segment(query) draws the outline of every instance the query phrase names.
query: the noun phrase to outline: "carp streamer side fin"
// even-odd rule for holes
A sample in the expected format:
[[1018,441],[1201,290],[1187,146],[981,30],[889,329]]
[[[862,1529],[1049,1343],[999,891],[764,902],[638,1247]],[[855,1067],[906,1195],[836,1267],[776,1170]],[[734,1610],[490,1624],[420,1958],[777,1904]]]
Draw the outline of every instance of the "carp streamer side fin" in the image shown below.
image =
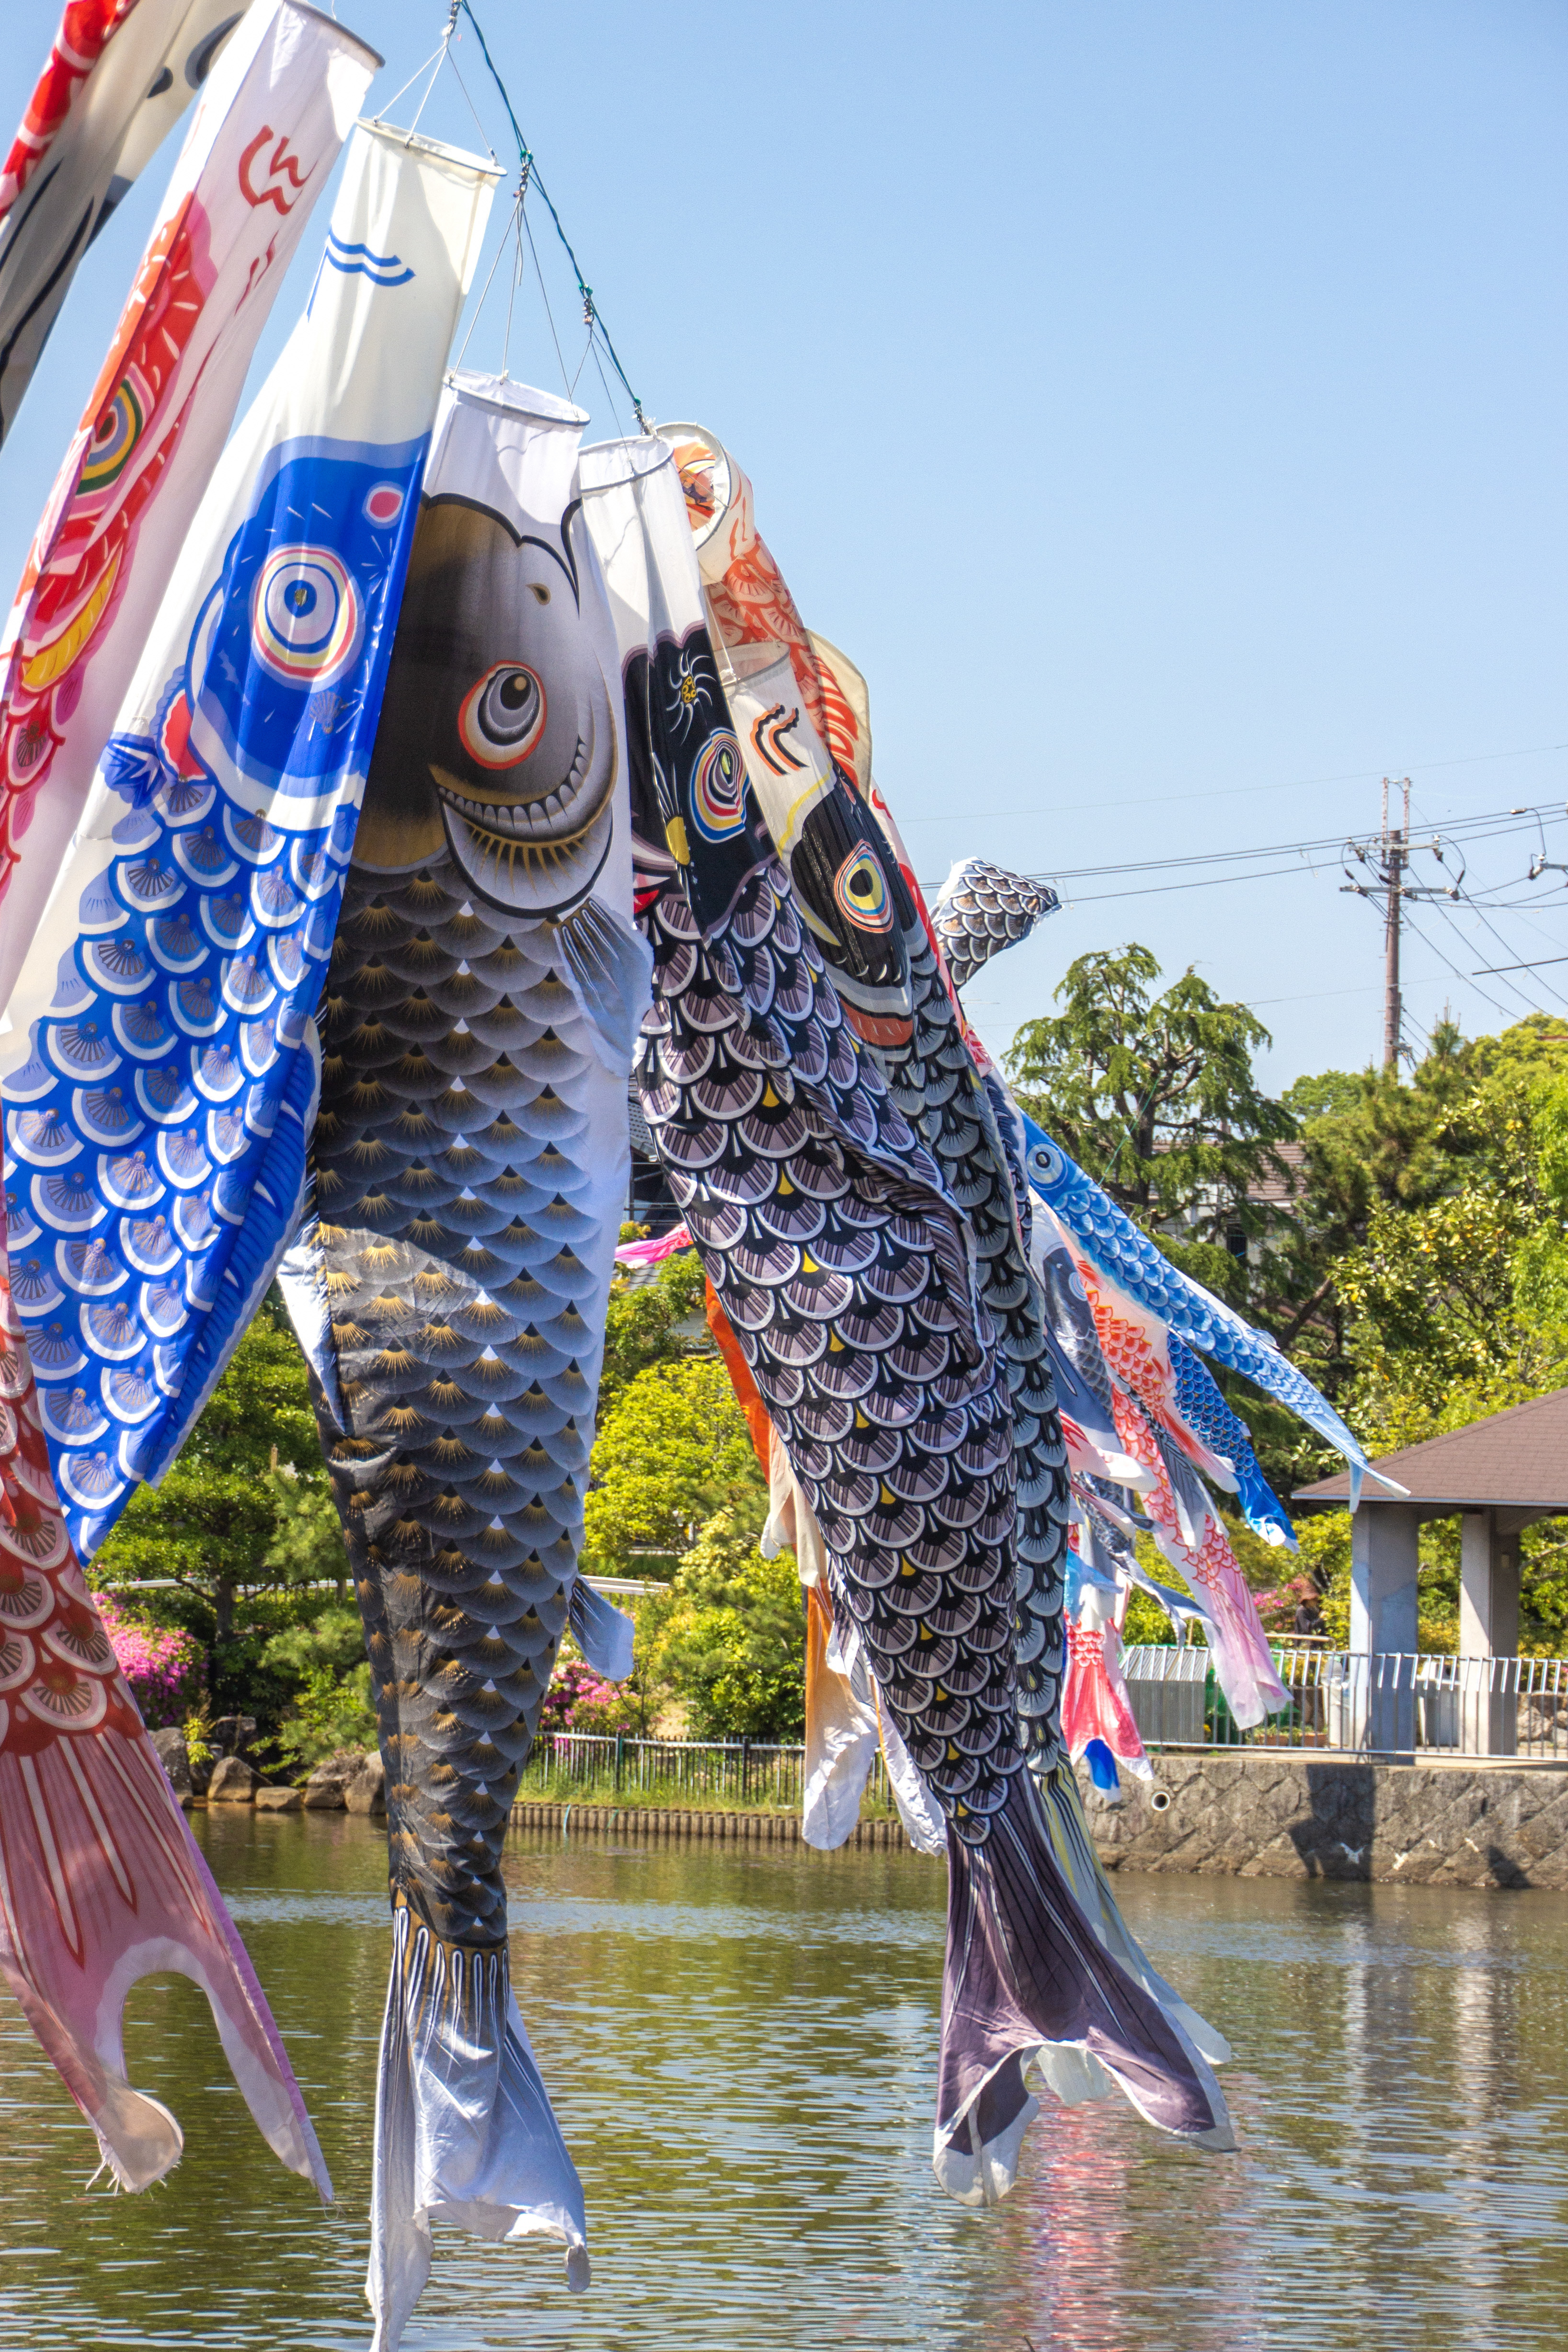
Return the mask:
[[125,2077],[121,2023],[127,1993],[142,1977],[167,1969],[186,1975],[206,1993],[231,2069],[258,2126],[281,2160],[331,2200],[331,2186],[287,2057],[250,1963],[153,1748],[69,1545],[49,1466],[27,1351],[11,1303],[3,1238],[0,1242],[0,1967],[46,2053],[97,2134],[103,2159],[122,2189],[142,2189],[168,2172],[183,2152],[179,2125],[163,2105],[132,2088]]

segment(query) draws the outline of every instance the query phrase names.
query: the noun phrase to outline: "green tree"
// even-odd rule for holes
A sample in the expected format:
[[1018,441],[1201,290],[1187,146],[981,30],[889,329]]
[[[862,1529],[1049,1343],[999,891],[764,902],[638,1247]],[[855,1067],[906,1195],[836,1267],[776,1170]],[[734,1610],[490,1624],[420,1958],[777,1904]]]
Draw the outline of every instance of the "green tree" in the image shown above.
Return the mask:
[[1223,1246],[1235,1224],[1249,1234],[1265,1232],[1268,1218],[1247,1196],[1260,1176],[1285,1172],[1276,1147],[1297,1134],[1296,1118],[1258,1086],[1253,1055],[1270,1042],[1268,1031],[1246,1006],[1223,1000],[1191,969],[1156,996],[1161,969],[1151,950],[1133,943],[1118,953],[1098,951],[1075,960],[1054,994],[1062,1011],[1023,1024],[1005,1059],[1022,1103],[1141,1224],[1151,1230],[1180,1220],[1214,1250]]
[[290,1683],[295,1695],[276,1735],[276,1747],[287,1761],[308,1768],[342,1748],[374,1748],[377,1738],[377,1721],[371,1697],[371,1679],[358,1610],[333,1608],[272,1635],[261,1652],[260,1664]]
[[692,1354],[712,1351],[704,1317],[704,1278],[695,1249],[677,1253],[663,1262],[650,1279],[634,1285],[621,1273],[611,1288],[606,1315],[605,1346],[598,1403],[601,1425],[632,1379],[657,1363],[680,1361]]
[[689,1549],[702,1525],[727,1508],[752,1541],[766,1517],[767,1496],[743,1414],[735,1401],[725,1367],[715,1355],[657,1362],[635,1375],[604,1417],[592,1460],[593,1483],[585,1503],[584,1566],[602,1573],[636,1575],[637,1554],[648,1552],[679,1556]]
[[213,1707],[253,1714],[266,1726],[274,1723],[292,1698],[298,1677],[264,1660],[268,1640],[283,1627],[318,1614],[321,1601],[306,1588],[319,1575],[342,1579],[347,1570],[340,1537],[333,1553],[328,1513],[336,1517],[310,1402],[306,1363],[280,1310],[268,1301],[250,1324],[176,1461],[158,1487],[140,1486],[91,1566],[95,1586],[172,1579],[174,1591],[138,1595],[156,1618],[187,1624],[210,1649]]
[[766,1561],[731,1510],[710,1518],[679,1565],[670,1611],[661,1630],[658,1668],[686,1702],[689,1729],[698,1738],[743,1738],[790,1742],[804,1736],[805,1615],[794,1554]]

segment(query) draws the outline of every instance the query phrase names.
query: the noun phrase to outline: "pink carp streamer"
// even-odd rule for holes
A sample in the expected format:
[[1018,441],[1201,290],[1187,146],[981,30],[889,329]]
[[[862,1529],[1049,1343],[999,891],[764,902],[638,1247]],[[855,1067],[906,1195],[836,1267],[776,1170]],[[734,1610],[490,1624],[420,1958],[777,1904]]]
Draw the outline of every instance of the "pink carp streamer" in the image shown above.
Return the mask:
[[1119,1387],[1113,1397],[1117,1427],[1126,1448],[1152,1475],[1152,1485],[1140,1500],[1154,1527],[1154,1538],[1165,1557],[1187,1582],[1205,1611],[1216,1676],[1238,1727],[1250,1729],[1289,1704],[1251,1591],[1219,1520],[1205,1498],[1201,1506],[1178,1494],[1149,1420],[1138,1402]]
[[133,1983],[156,1971],[184,1973],[206,1994],[233,2074],[261,2132],[282,2161],[331,2200],[331,2186],[287,2056],[255,1974],[152,1746],[65,1531],[0,1235],[0,1969],[49,2059],[97,2135],[103,2160],[121,2188],[141,2190],[167,2173],[182,2154],[182,2133],[171,2112],[126,2081],[121,2037],[123,2004]]
[[[1124,1594],[1085,1580],[1076,1612],[1069,1609],[1067,1620],[1068,1664],[1061,1706],[1063,1742],[1075,1764],[1099,1740],[1118,1766],[1148,1781],[1153,1776],[1121,1672],[1120,1616],[1124,1606]],[[1079,1522],[1075,1521],[1068,1537],[1075,1554],[1079,1549]],[[1101,1772],[1095,1772],[1096,1785],[1101,1785]]]
[[652,1270],[670,1256],[693,1246],[690,1235],[684,1224],[680,1224],[665,1235],[619,1245],[614,1253],[617,1265],[637,1271]]

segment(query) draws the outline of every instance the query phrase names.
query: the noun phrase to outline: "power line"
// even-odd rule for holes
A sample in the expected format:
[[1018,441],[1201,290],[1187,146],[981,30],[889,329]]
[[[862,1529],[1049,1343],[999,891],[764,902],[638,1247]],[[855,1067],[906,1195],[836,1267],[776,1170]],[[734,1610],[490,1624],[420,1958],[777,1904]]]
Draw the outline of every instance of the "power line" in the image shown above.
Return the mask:
[[[1122,860],[1089,867],[1042,869],[1033,877],[1060,881],[1130,873],[1155,872],[1286,855],[1340,854],[1347,844],[1343,832],[1326,836],[1205,852],[1180,853],[1142,860]],[[1444,829],[1447,839],[1475,841],[1501,837],[1523,829],[1515,820],[1550,817],[1561,822],[1563,812],[1555,803],[1478,813],[1455,820]]]
[[[969,822],[1097,813],[1109,809],[1165,805],[1169,803],[1225,797],[1254,797],[1262,793],[1319,789],[1340,783],[1365,783],[1371,772],[1360,770],[1325,776],[1188,792],[1165,792],[1151,795],[1077,803],[969,813]],[[1568,750],[1568,742],[1475,755],[1464,755],[1418,763],[1423,772],[1528,757],[1542,756]],[[951,812],[933,815],[912,815],[900,819],[903,830],[912,825],[952,822]]]

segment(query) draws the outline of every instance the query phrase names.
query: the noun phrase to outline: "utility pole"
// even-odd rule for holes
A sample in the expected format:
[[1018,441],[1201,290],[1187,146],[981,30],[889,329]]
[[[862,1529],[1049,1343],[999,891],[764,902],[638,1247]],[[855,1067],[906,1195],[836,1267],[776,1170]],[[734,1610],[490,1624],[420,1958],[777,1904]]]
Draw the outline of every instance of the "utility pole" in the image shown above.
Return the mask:
[[1389,825],[1389,779],[1383,780],[1382,830],[1380,843],[1381,861],[1386,880],[1384,1069],[1397,1070],[1401,1040],[1400,947],[1404,875],[1408,859],[1410,787],[1408,776],[1403,780],[1403,824],[1391,835]]
[[[1407,775],[1393,786],[1386,776],[1382,782],[1382,825],[1376,840],[1347,842],[1345,857],[1358,861],[1360,875],[1347,863],[1343,889],[1370,899],[1383,897],[1384,911],[1384,1007],[1383,1063],[1385,1071],[1396,1071],[1402,1052],[1401,931],[1403,905],[1406,899],[1437,898],[1458,898],[1463,879],[1463,864],[1457,882],[1435,887],[1414,885],[1407,877],[1415,850],[1430,852],[1441,866],[1446,866],[1441,835],[1413,844],[1410,833],[1411,782]],[[1390,789],[1403,794],[1398,822],[1390,826]]]

